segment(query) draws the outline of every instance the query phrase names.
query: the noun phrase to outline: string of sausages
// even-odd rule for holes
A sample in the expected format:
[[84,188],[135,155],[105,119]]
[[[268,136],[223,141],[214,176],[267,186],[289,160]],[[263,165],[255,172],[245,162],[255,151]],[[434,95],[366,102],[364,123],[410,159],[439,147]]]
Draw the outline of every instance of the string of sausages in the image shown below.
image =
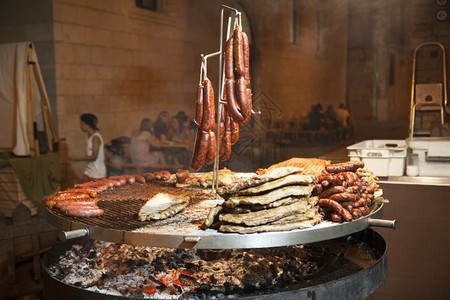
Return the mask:
[[365,167],[363,161],[350,161],[348,162],[326,165],[326,173],[318,177],[318,183],[313,190],[313,194],[319,196],[318,204],[324,213],[326,218],[334,222],[350,221],[354,219],[358,219],[362,216],[369,214],[371,206],[374,200],[374,189],[368,185],[358,175],[357,170]]
[[196,140],[191,164],[191,168],[195,171],[199,170],[204,164],[211,164],[216,159],[216,138],[219,139],[219,158],[222,162],[228,160],[231,154],[231,146],[235,144],[239,138],[239,126],[247,124],[250,120],[252,111],[252,93],[249,87],[250,83],[249,66],[249,44],[247,35],[241,30],[240,26],[236,26],[232,35],[226,43],[224,69],[225,67],[225,73],[224,97],[227,103],[222,108],[219,126],[219,136],[217,138],[214,131],[215,125],[215,115],[214,92],[211,82],[207,77],[199,84],[197,92],[195,118],[194,119],[197,129]]
[[213,131],[216,125],[215,118],[215,113],[214,90],[211,82],[206,76],[203,81],[199,85],[197,89],[196,107],[196,111],[194,120],[197,130],[194,151],[191,164],[191,168],[195,171],[199,170],[205,163],[209,164],[214,161],[216,153],[216,140],[214,131]]

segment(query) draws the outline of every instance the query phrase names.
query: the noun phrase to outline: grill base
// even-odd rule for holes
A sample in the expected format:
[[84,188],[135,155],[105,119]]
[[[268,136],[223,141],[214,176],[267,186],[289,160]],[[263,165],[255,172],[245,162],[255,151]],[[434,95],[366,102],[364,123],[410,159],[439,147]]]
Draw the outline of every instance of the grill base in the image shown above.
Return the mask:
[[[324,272],[305,282],[298,283],[288,288],[284,288],[256,293],[239,295],[239,299],[272,299],[276,298],[293,299],[361,299],[366,297],[374,292],[379,288],[386,278],[387,274],[387,250],[385,242],[381,235],[370,229],[366,229],[351,236],[352,239],[357,242],[358,247],[365,249],[376,257],[376,262],[362,270],[357,270],[352,267],[353,262],[344,263],[340,259],[336,261],[335,265]],[[58,299],[128,299],[143,299],[139,297],[127,297],[101,294],[65,284],[50,276],[47,271],[47,266],[49,262],[48,252],[44,259],[43,268],[45,272],[44,281],[44,298],[49,300]],[[70,247],[70,243],[63,243],[57,246],[59,253],[63,253],[65,247]],[[208,298],[208,295],[198,295],[198,299],[203,299]],[[185,295],[190,299],[196,299],[197,295]],[[233,297],[225,297],[222,299],[230,299]],[[362,257],[357,259],[365,259]]]

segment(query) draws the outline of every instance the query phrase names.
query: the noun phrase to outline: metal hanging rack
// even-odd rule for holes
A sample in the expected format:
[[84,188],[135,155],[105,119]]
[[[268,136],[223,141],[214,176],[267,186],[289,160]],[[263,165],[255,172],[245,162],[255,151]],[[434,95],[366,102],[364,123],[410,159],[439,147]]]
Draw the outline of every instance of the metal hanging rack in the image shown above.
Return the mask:
[[[225,81],[223,60],[224,54],[223,47],[224,43],[231,35],[231,24],[233,23],[232,16],[234,19],[233,29],[237,26],[241,26],[242,22],[241,17],[242,13],[236,9],[225,5],[222,5],[220,20],[220,36],[219,51],[205,55],[201,54],[200,83],[207,77],[207,64],[208,58],[219,57],[219,70],[218,83],[219,81],[218,92],[214,95],[217,97],[216,122],[216,156],[214,160],[212,183],[212,192],[214,192],[218,187],[219,159],[219,145],[220,141],[219,138],[220,122],[223,106],[226,102],[226,100],[223,96],[224,85]],[[224,15],[225,11],[230,11],[232,15],[228,17],[226,34],[224,39]]]

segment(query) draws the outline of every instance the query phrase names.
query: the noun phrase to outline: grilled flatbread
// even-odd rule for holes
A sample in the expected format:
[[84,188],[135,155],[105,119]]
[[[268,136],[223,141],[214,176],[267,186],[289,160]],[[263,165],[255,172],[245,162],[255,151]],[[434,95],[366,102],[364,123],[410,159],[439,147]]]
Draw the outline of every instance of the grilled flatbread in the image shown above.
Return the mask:
[[281,178],[271,181],[262,184],[257,186],[248,188],[241,190],[236,194],[241,195],[249,195],[256,194],[264,192],[278,188],[283,186],[299,184],[297,185],[304,185],[313,183],[314,177],[310,175],[291,174]]
[[312,184],[308,185],[303,185],[287,186],[276,189],[264,194],[249,196],[233,196],[228,199],[223,204],[228,207],[235,207],[241,204],[252,205],[257,204],[264,205],[286,197],[291,196],[309,196],[313,189],[313,185]]
[[245,234],[261,232],[285,231],[297,229],[302,229],[309,228],[320,222],[322,220],[322,216],[318,213],[315,213],[313,217],[306,219],[302,221],[295,222],[291,222],[275,224],[271,223],[263,225],[257,226],[253,226],[247,227],[249,226],[231,225],[222,225],[218,228],[220,232],[229,232]]
[[276,207],[276,208],[267,209],[254,212],[239,214],[232,214],[226,213],[218,215],[220,221],[238,224],[243,224],[249,226],[253,226],[260,225],[276,221],[283,218],[291,215],[303,213],[312,207],[317,201],[316,196],[314,199],[304,198],[297,201],[289,205]]
[[138,218],[140,221],[151,220],[160,220],[168,218],[176,214],[184,209],[188,205],[189,201],[189,197],[164,193],[158,193],[146,202],[140,210],[138,214]]
[[286,197],[267,204],[265,205],[261,205],[257,204],[250,206],[252,211],[255,211],[265,209],[278,207],[284,205],[289,205],[299,200],[299,198],[297,197]]
[[269,172],[264,172],[264,174],[257,175],[255,174],[250,178],[239,180],[231,184],[226,185],[218,189],[217,193],[221,195],[226,194],[233,194],[243,189],[260,185],[264,183],[284,177],[288,175],[300,172],[304,169],[301,168],[288,166],[286,167],[282,167],[273,169]]

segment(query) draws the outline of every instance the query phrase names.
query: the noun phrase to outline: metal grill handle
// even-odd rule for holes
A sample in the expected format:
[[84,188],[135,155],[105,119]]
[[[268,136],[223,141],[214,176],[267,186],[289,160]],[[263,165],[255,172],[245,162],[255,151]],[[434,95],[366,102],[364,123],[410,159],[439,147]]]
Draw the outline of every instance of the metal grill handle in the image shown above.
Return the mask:
[[83,229],[79,229],[70,231],[64,231],[60,232],[59,236],[59,240],[64,241],[72,239],[84,237],[88,237],[89,235],[89,230],[86,228],[81,228]]
[[395,220],[391,220],[377,219],[369,218],[369,224],[370,226],[381,227],[396,229],[397,227],[397,221]]

